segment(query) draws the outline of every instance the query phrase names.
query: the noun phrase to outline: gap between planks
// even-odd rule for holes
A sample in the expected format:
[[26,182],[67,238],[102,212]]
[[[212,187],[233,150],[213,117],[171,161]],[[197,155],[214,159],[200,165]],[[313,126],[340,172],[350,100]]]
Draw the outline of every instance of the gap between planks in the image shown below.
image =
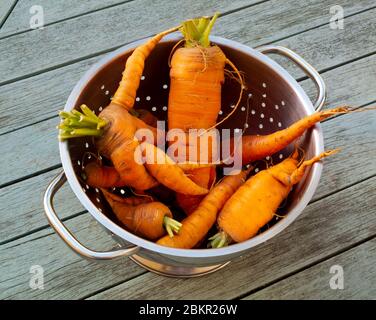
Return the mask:
[[[60,68],[66,66],[70,65],[77,62],[83,61],[96,56],[113,51],[123,46],[138,40],[147,39],[155,34],[150,34],[144,37],[138,38],[131,41],[127,42],[90,54],[58,64],[48,67],[20,76],[7,80],[0,82],[0,87],[9,84],[25,79],[27,79],[40,74]],[[293,33],[282,37],[272,41],[273,43],[279,41],[284,40],[311,30],[313,30],[329,24],[331,22],[326,22],[324,23],[320,23],[313,27],[303,29],[298,32]],[[264,0],[259,2],[254,3],[247,6],[244,6],[224,12],[218,19],[225,16],[259,5],[272,0]],[[344,18],[352,17],[374,9],[376,8],[375,6],[349,14],[344,14]],[[266,42],[259,45],[271,43],[272,42]]]

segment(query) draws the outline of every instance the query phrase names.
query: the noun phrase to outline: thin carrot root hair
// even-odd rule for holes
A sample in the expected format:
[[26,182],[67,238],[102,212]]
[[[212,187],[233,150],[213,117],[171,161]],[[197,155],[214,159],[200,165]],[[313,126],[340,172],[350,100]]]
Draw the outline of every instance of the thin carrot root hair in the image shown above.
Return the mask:
[[178,41],[173,47],[170,52],[168,60],[168,65],[170,69],[171,67],[171,62],[172,56],[181,43],[185,41],[185,39],[182,39]]
[[146,194],[142,194],[137,192],[134,190],[132,189],[134,188],[129,188],[132,194],[136,195],[135,196],[148,198],[152,201],[154,201],[154,198],[150,195]]
[[226,59],[226,63],[229,64],[234,71],[238,77],[240,85],[240,91],[238,99],[236,103],[230,113],[227,114],[223,119],[207,129],[201,134],[199,136],[215,128],[219,125],[221,124],[234,114],[233,113],[237,110],[237,109],[240,104],[241,101],[243,96],[243,93],[245,89],[244,81],[240,72],[234,64],[232,61],[227,58]]

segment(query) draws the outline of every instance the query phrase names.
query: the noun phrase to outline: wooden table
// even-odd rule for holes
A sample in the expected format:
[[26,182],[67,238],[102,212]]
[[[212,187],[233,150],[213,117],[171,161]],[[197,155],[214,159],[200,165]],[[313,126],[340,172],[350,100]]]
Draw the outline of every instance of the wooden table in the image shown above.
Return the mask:
[[[321,299],[376,298],[376,112],[358,113],[336,117],[323,123],[326,148],[341,147],[344,151],[326,161],[320,184],[313,199],[299,219],[279,235],[238,259],[222,270],[206,277],[194,279],[170,279],[147,272],[126,258],[107,263],[88,262],[72,253],[48,225],[42,209],[42,195],[47,184],[61,170],[55,126],[58,122],[57,111],[63,107],[70,91],[86,70],[103,55],[124,44],[168,28],[188,17],[211,14],[215,11],[223,12],[214,29],[213,34],[232,39],[253,47],[271,43],[286,46],[296,51],[320,71],[328,87],[327,107],[348,104],[361,107],[376,103],[376,8],[374,0],[301,1],[291,0],[215,0],[199,1],[99,0],[85,1],[38,0],[44,11],[44,29],[30,30],[30,7],[34,5],[34,0],[2,0],[0,4],[0,139],[1,155],[0,196],[0,299],[137,299],[180,299],[184,298],[203,299],[288,299],[317,298]],[[95,249],[109,249],[115,244],[82,207],[66,185],[56,198],[57,209],[66,224],[82,242]],[[312,83],[299,71],[284,60],[274,58],[293,74],[311,97],[316,93]],[[335,290],[330,287],[332,265],[340,265],[344,271],[344,290]],[[330,29],[331,9],[334,4],[344,8],[344,29]],[[44,289],[30,289],[31,267],[37,265],[44,269]]]

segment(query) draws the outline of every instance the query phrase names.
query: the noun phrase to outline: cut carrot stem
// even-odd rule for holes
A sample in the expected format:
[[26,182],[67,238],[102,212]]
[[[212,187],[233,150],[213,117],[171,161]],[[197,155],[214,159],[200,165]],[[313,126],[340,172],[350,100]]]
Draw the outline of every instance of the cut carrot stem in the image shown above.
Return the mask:
[[170,238],[171,236],[171,239],[174,235],[174,233],[178,234],[182,225],[183,224],[174,219],[168,216],[165,216],[163,220],[163,224]]

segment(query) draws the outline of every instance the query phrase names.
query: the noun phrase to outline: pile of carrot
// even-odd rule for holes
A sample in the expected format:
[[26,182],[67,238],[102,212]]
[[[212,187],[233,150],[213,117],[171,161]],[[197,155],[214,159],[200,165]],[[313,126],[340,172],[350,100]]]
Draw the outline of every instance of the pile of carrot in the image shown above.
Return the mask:
[[[245,88],[241,74],[220,48],[210,42],[209,35],[219,14],[212,16],[188,20],[178,27],[161,32],[135,49],[126,62],[120,83],[110,103],[98,115],[85,105],[76,110],[60,112],[59,139],[64,140],[85,137],[93,137],[99,158],[89,163],[84,163],[81,178],[88,185],[99,188],[117,220],[125,229],[160,245],[187,249],[199,247],[209,239],[208,246],[219,248],[234,242],[245,241],[256,235],[262,227],[272,220],[282,202],[286,199],[293,188],[303,178],[306,168],[337,151],[333,150],[307,160],[297,149],[290,157],[277,164],[250,176],[252,162],[272,155],[294,142],[317,123],[332,116],[350,112],[349,107],[341,107],[314,113],[301,119],[289,127],[268,135],[242,135],[241,149],[235,139],[230,141],[231,154],[240,153],[244,171],[218,179],[217,174],[221,169],[221,164],[215,161],[215,155],[212,151],[214,142],[185,141],[182,146],[186,152],[175,161],[158,144],[162,136],[156,127],[157,118],[145,109],[133,109],[146,59],[164,36],[177,30],[182,31],[183,39],[173,49],[170,62],[170,85],[168,101],[168,129],[182,129],[185,135],[192,129],[200,129],[208,133],[234,113],[241,100]],[[230,67],[240,83],[239,93],[233,93],[236,103],[230,113],[219,122],[217,118],[221,107],[221,92],[226,73],[226,66]],[[207,163],[191,162],[190,154],[207,152]],[[146,141],[137,134],[140,129],[148,129],[153,139]],[[113,192],[118,187],[127,188],[133,195],[124,197]],[[185,217],[177,220],[178,212],[185,212]]]

